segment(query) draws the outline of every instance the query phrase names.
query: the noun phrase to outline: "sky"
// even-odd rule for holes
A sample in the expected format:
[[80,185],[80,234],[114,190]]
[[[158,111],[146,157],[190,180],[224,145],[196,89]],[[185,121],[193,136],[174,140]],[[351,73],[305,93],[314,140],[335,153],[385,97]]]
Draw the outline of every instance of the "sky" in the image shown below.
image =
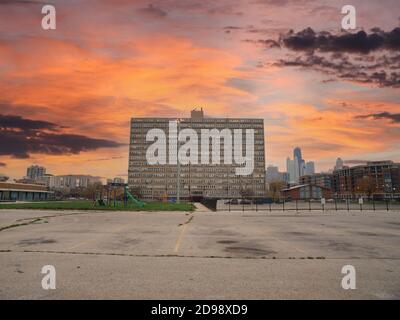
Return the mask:
[[[286,156],[292,156],[294,146],[301,146],[304,159],[315,161],[317,172],[333,168],[337,156],[352,164],[368,160],[400,160],[400,0],[382,0],[321,1],[313,0],[90,0],[82,1],[72,0],[0,0],[0,172],[14,178],[25,176],[27,166],[33,164],[44,165],[51,174],[89,174],[107,178],[127,175],[130,118],[143,116],[188,117],[191,109],[202,106],[209,117],[252,117],[265,119],[266,165],[277,165],[285,171]],[[357,30],[341,30],[341,7],[350,3],[356,8]],[[42,30],[42,6],[50,4],[56,8],[56,30]]]

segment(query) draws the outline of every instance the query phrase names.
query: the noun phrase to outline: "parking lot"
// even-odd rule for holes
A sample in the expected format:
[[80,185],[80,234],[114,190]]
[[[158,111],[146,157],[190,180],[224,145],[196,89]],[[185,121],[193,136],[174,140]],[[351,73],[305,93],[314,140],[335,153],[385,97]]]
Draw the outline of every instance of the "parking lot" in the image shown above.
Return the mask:
[[[315,210],[311,212],[254,211],[234,212],[126,212],[10,210],[0,210],[0,299],[7,299],[198,299],[389,299],[400,299],[400,211],[348,211],[326,212]],[[56,270],[56,290],[43,290],[41,284],[42,276],[41,269],[44,265],[53,265]],[[344,265],[353,265],[356,270],[356,290],[344,290],[341,285],[343,275],[341,271]]]

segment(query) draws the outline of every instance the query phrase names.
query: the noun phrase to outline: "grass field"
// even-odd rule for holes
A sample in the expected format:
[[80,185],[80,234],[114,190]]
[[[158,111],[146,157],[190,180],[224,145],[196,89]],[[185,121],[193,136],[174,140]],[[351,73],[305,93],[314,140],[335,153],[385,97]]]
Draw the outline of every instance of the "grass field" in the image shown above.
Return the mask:
[[122,202],[118,202],[116,206],[99,206],[97,203],[95,207],[92,201],[86,200],[75,200],[73,201],[56,201],[42,202],[20,203],[14,203],[0,204],[0,209],[30,209],[53,210],[104,210],[127,211],[193,211],[195,208],[193,204],[189,203],[179,203],[181,204],[174,203],[152,202],[146,203],[143,208],[129,202],[126,208]]

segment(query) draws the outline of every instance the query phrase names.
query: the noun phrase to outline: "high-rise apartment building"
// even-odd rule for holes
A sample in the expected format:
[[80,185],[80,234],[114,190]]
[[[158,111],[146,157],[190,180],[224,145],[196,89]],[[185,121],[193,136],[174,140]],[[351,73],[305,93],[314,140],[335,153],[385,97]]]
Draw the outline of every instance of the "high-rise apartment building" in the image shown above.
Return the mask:
[[[263,119],[227,118],[210,118],[204,117],[203,110],[193,110],[190,118],[177,119],[173,118],[132,118],[129,156],[128,181],[129,187],[142,198],[149,199],[178,198],[182,199],[205,198],[239,198],[246,195],[265,196],[265,179],[264,126]],[[150,163],[148,157],[149,148],[156,140],[147,141],[146,137],[152,129],[165,134],[161,141],[165,146],[167,158],[165,162]],[[190,151],[196,160],[185,163],[176,160],[186,142],[181,140],[177,143],[178,137],[186,128],[200,139],[195,149]],[[234,161],[237,154],[253,158],[253,168],[249,174],[240,174],[237,169],[246,166]],[[254,138],[252,154],[246,154],[248,145],[247,136],[252,131]],[[203,142],[203,134],[207,131],[216,133],[216,139],[207,137]],[[171,123],[177,126],[176,131],[172,129]],[[213,163],[214,156],[221,161]],[[203,159],[211,161],[204,163]]]
[[46,168],[41,166],[33,165],[29,167],[28,166],[26,176],[30,179],[35,180],[45,175],[46,173]]

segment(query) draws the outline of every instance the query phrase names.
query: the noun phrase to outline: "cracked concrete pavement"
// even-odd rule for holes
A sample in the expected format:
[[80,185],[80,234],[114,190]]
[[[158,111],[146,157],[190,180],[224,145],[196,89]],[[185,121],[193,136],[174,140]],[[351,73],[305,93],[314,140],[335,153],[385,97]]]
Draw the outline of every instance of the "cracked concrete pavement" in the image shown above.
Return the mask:
[[[7,299],[182,299],[291,299],[295,298],[322,299],[400,299],[400,212],[352,212],[322,213],[244,212],[229,213],[225,212],[143,212],[0,210],[0,299]],[[357,274],[357,290],[343,290],[340,285],[342,277],[341,268],[348,263],[355,266]],[[41,267],[49,264],[54,265],[57,273],[57,290],[43,290],[41,286]]]

